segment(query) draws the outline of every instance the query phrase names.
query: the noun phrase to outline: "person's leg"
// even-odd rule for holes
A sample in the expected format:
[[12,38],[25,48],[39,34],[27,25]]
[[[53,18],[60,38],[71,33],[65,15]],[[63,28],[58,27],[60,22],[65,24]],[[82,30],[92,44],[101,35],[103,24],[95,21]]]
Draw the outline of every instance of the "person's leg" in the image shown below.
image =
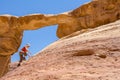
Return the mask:
[[26,60],[25,56],[24,55],[23,60]]
[[24,57],[23,57],[22,53],[19,53],[20,58],[18,66],[20,66],[20,64],[23,60]]
[[24,60],[26,60],[27,53],[24,53],[23,56]]

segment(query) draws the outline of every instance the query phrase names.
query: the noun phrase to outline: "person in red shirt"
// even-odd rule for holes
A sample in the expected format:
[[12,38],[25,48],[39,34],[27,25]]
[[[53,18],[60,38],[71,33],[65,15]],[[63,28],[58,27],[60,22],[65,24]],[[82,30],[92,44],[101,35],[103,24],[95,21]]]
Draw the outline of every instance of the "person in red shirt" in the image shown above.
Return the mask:
[[20,51],[19,54],[20,58],[18,66],[20,66],[21,62],[24,60],[26,60],[26,58],[24,57],[29,56],[30,58],[31,55],[29,54],[31,54],[28,49],[30,46],[30,44],[26,44]]

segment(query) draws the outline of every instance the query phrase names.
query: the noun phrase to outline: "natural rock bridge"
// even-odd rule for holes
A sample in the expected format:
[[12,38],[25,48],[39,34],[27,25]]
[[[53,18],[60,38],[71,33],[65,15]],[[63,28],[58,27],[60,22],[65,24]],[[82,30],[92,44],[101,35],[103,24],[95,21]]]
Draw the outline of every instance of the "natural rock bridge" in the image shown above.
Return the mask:
[[57,24],[58,26],[57,33],[56,33],[59,38],[63,37],[72,33],[76,31],[79,31],[83,29],[93,28],[98,26],[112,22],[118,20],[120,17],[120,0],[93,0],[93,1],[82,6],[70,12],[62,13],[64,14],[52,15],[36,14],[24,16],[19,17],[2,15],[0,17],[0,76],[2,76],[7,72],[9,67],[8,64],[10,63],[10,59],[11,55],[15,53],[18,49],[21,43],[21,42],[23,35],[23,31],[26,30],[32,30],[40,28],[47,26],[53,25]]

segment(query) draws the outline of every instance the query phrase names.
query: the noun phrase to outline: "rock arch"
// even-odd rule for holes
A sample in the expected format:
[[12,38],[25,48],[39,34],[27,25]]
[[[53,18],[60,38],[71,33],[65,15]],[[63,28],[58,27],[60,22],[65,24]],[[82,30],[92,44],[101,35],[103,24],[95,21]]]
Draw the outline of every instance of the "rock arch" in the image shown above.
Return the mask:
[[2,15],[0,17],[0,64],[1,62],[0,69],[0,76],[4,75],[7,71],[8,69],[8,65],[9,61],[6,61],[9,59],[10,61],[10,55],[14,54],[17,50],[20,45],[22,38],[24,29],[25,30],[32,30],[40,28],[47,26],[58,24],[57,35],[60,38],[70,34],[76,31],[78,31],[84,29],[92,28],[112,22],[118,20],[118,15],[120,15],[120,9],[119,4],[120,6],[120,0],[93,0],[92,2],[85,4],[82,6],[70,12],[65,13],[56,15],[49,15],[39,14],[35,14],[24,16],[18,17],[14,16]]
[[[23,35],[23,31],[26,30],[33,30],[41,28],[47,26],[58,24],[63,24],[70,23],[74,21],[75,21],[73,17],[67,15],[67,14],[51,15],[35,14],[34,15],[30,15],[18,17],[5,15],[1,15],[0,18],[0,63],[6,64],[7,68],[8,66],[9,61],[4,61],[10,59],[10,55],[14,54],[18,49],[21,43],[21,42]],[[0,65],[0,71],[1,77],[4,73],[8,72],[7,71],[6,67],[3,67],[6,65]],[[61,36],[57,35],[60,37],[63,37]]]

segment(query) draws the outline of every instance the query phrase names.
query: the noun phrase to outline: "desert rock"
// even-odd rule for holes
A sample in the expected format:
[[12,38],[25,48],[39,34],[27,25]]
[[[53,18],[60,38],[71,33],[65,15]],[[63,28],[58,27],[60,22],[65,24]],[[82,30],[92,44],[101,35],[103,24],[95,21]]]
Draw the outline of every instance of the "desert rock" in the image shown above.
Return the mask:
[[[109,24],[98,27],[88,31],[82,34],[78,32],[79,33],[75,36],[67,38],[62,38],[59,40],[53,43],[45,48],[33,57],[31,58],[27,61],[23,62],[22,66],[19,67],[14,69],[14,66],[18,64],[17,63],[10,65],[13,66],[11,70],[3,77],[0,80],[45,80],[120,80],[120,75],[119,77],[120,71],[120,64],[119,66],[120,60],[120,34],[120,19],[119,21]],[[95,54],[103,54],[107,56],[106,58],[100,58]],[[87,53],[88,51],[88,55]]]
[[[32,30],[41,28],[47,26],[54,25],[58,24],[58,28],[56,33],[59,38],[61,38],[65,36],[70,35],[75,32],[85,30],[82,32],[90,31],[87,29],[98,27],[98,26],[113,22],[119,19],[120,19],[120,9],[119,4],[120,6],[120,0],[94,0],[89,3],[87,3],[74,10],[73,11],[60,14],[56,15],[52,15],[36,14],[29,15],[17,17],[18,16],[2,15],[0,17],[0,63],[2,63],[0,67],[0,76],[1,76],[7,72],[9,65],[8,67],[9,60],[7,63],[2,60],[3,57],[7,62],[7,59],[9,59],[11,55],[15,53],[18,49],[21,43],[21,42],[23,35],[23,31],[26,30]],[[7,64],[7,67],[5,68],[4,67],[5,64]],[[5,70],[3,69],[7,69]]]

